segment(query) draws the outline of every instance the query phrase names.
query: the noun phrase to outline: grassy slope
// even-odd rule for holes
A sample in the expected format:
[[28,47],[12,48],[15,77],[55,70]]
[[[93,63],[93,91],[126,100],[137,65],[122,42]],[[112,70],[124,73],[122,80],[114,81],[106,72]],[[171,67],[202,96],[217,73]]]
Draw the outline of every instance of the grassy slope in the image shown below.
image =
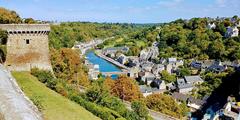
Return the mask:
[[45,85],[40,82],[34,77],[30,74],[26,72],[13,72],[13,75],[16,79],[19,85],[26,95],[31,99],[38,99],[38,103],[44,108],[40,111],[44,114],[43,115],[46,120],[97,120],[100,119],[94,116],[94,115],[83,108],[77,104],[71,101],[46,87]]

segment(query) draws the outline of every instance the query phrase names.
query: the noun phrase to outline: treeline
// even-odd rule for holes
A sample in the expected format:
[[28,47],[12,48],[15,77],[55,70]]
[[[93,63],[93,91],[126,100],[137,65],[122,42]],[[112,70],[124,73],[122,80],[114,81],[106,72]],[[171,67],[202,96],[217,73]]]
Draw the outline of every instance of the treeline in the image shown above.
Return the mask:
[[59,25],[52,25],[51,27],[51,31],[49,36],[50,42],[50,46],[55,48],[68,47],[68,48],[73,46],[75,42],[84,42],[89,41],[96,38],[102,38],[115,37],[127,34],[131,34],[133,32],[137,30],[145,27],[146,26],[135,24],[130,24],[110,23],[99,23],[81,22],[65,22],[67,23],[62,23]]

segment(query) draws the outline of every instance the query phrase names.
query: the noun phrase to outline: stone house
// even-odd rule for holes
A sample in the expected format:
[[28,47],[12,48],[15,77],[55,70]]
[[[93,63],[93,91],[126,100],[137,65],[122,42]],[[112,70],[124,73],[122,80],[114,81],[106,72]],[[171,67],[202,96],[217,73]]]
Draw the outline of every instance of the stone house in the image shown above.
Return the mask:
[[180,93],[175,92],[171,95],[176,101],[181,102],[186,102],[188,107],[190,108],[191,112],[194,112],[201,109],[206,103],[207,98],[201,99],[203,100],[199,99],[196,99],[190,96]]
[[184,78],[182,79],[178,79],[177,82],[177,88],[179,89],[177,89],[179,93],[181,93],[185,94],[193,90],[194,86],[194,85],[201,84],[203,82],[204,82],[201,78],[200,76],[184,76]]
[[118,62],[124,65],[126,62],[127,64],[128,59],[127,56],[123,55],[125,54],[120,54],[117,59]]
[[151,72],[154,65],[154,63],[150,62],[143,62],[143,64],[142,62],[140,66],[142,70],[142,71],[149,72]]
[[165,66],[161,64],[155,64],[152,69],[152,72],[155,76],[160,77],[160,73],[164,70],[165,70]]
[[113,55],[114,53],[114,55],[118,52],[127,53],[129,49],[128,47],[110,47],[112,48],[107,48],[102,51],[104,55]]
[[138,74],[140,72],[140,68],[138,67],[134,67],[130,68],[130,70],[128,74],[129,77],[134,78],[138,78],[139,77]]
[[226,38],[231,37],[237,37],[239,33],[239,31],[237,27],[236,26],[232,27],[228,26],[230,27],[227,27],[227,32],[225,33],[225,37],[228,37]]
[[154,87],[155,87],[162,91],[166,91],[166,85],[164,80],[156,79],[152,81],[151,86]]

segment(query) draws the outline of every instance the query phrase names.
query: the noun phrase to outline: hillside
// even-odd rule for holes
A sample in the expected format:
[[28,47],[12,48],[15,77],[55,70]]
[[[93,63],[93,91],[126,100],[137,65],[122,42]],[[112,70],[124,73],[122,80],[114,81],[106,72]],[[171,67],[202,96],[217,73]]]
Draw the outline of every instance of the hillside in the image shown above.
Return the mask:
[[44,84],[40,83],[37,79],[28,73],[26,72],[13,72],[13,75],[16,79],[19,85],[27,96],[33,101],[35,105],[39,107],[41,112],[43,113],[43,117],[47,120],[97,120],[100,119],[96,117],[86,110],[77,104],[67,99],[53,91],[47,88]]

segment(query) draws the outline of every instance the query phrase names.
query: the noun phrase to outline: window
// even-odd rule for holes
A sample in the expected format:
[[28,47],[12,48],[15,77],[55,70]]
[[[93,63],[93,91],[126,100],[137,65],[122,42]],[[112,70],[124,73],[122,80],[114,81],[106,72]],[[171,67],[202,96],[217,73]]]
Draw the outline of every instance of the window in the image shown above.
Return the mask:
[[26,39],[26,44],[30,44],[30,40],[28,39]]

